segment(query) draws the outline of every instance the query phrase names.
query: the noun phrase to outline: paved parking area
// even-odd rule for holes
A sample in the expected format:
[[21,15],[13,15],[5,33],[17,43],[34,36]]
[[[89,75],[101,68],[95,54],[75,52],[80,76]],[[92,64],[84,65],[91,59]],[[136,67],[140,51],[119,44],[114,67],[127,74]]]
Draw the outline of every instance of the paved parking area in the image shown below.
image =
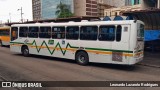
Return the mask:
[[160,68],[160,52],[153,52],[145,51],[144,54],[144,59],[141,63],[140,61],[140,64],[149,66],[153,67],[157,67]]

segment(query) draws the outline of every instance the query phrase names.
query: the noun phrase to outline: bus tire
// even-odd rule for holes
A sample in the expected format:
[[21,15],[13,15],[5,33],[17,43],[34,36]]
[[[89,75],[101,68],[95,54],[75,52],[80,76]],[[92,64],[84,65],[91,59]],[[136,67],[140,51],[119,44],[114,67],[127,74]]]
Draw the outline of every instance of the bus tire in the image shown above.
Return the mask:
[[89,62],[89,58],[87,53],[83,51],[81,51],[77,53],[75,58],[76,62],[80,65],[84,65],[83,66],[88,64]]
[[22,46],[22,50],[20,51],[22,51],[22,55],[26,57],[30,56],[29,55],[29,50],[27,46]]
[[0,39],[0,47],[3,47],[2,41]]

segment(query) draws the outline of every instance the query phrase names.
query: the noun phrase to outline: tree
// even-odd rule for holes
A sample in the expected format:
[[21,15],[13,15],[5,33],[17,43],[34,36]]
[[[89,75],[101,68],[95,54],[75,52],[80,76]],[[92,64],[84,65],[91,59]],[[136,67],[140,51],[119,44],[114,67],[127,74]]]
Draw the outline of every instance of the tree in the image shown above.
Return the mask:
[[72,17],[73,15],[71,11],[69,9],[67,5],[62,3],[61,1],[59,5],[57,5],[57,10],[55,14],[59,16],[56,17],[60,18],[63,18]]

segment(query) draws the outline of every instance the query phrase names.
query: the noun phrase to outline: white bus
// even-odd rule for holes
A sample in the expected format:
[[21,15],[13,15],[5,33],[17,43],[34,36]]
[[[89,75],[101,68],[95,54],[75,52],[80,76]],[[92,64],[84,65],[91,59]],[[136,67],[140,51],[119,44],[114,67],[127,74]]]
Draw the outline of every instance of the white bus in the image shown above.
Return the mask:
[[76,60],[78,64],[83,65],[85,65],[89,63],[87,62],[107,63],[118,64],[131,65],[135,64],[143,59],[144,41],[144,23],[138,20],[128,20],[126,21],[96,21],[92,22],[86,21],[76,22],[54,23],[46,23],[24,24],[16,24],[11,26],[11,34],[10,50],[13,52],[21,53],[25,56],[28,56],[30,54],[42,55],[47,56],[63,58],[74,60]]

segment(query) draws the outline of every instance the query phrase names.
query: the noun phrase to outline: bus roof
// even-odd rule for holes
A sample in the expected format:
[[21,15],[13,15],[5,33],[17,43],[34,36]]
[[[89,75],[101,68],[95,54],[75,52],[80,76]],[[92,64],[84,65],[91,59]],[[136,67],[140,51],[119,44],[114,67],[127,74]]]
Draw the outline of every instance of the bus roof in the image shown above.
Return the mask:
[[[61,23],[53,23],[55,22],[47,23],[41,23],[27,24],[16,24],[12,25],[12,27],[16,27],[23,26],[21,27],[26,26],[75,26],[84,25],[82,26],[91,25],[107,25],[105,24],[110,25],[121,25],[126,24],[124,25],[129,24],[131,24],[135,22],[135,20],[130,20],[116,21],[89,21],[83,20],[80,22],[75,22],[73,21]],[[138,22],[144,24],[142,21],[137,20],[136,22]]]

